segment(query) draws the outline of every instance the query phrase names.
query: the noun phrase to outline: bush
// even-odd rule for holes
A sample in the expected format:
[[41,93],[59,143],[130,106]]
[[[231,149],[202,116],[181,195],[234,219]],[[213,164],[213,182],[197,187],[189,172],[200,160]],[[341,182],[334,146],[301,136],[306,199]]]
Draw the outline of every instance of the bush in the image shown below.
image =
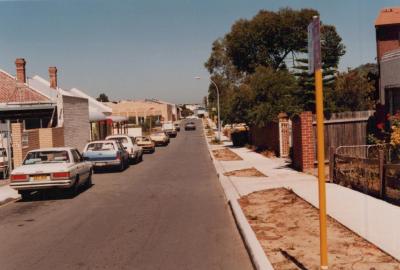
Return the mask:
[[244,129],[246,130],[233,130],[231,133],[231,139],[234,147],[242,147],[248,144],[248,129]]

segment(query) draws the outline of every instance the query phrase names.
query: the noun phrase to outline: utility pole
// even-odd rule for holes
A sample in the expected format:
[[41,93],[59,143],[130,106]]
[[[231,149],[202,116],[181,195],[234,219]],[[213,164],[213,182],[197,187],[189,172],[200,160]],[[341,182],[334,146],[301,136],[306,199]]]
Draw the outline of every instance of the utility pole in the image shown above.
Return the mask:
[[314,73],[315,79],[316,114],[317,126],[317,149],[318,171],[319,202],[320,237],[320,270],[328,270],[327,232],[326,197],[325,168],[324,135],[323,92],[322,73],[320,31],[320,21],[318,16],[314,16],[312,21],[308,26],[308,42],[309,64],[309,72],[310,74]]

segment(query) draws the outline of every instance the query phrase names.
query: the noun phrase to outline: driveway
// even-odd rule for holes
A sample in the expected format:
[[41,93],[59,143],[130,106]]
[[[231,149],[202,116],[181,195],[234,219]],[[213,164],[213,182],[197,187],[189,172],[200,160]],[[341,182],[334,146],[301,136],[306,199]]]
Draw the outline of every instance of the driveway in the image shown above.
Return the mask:
[[16,269],[150,269],[212,269],[241,270],[252,269],[251,263],[224,198],[223,192],[219,185],[215,170],[208,154],[199,120],[196,131],[181,131],[169,146],[157,148],[155,154],[145,155],[142,163],[133,166],[121,173],[103,173],[94,175],[94,185],[74,198],[69,199],[54,195],[40,196],[29,202],[17,202],[0,207],[0,266],[1,270]]

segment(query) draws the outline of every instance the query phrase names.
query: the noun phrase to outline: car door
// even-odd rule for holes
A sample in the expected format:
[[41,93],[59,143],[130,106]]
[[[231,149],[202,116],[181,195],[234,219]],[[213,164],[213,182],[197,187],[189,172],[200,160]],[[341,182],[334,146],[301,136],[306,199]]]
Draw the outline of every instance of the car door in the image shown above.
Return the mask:
[[76,149],[75,150],[77,155],[78,155],[80,163],[79,161],[79,163],[81,174],[82,175],[86,176],[84,177],[87,178],[90,174],[92,165],[91,164],[91,163],[85,161],[85,160],[81,153]]
[[73,164],[73,169],[75,172],[75,173],[79,175],[81,181],[87,177],[87,173],[85,168],[85,164],[82,162],[83,160],[82,156],[79,153],[76,149],[72,149],[71,151],[73,158],[74,166]]
[[118,150],[123,158],[123,161],[126,162],[127,162],[128,158],[129,158],[129,154],[128,153],[126,149],[125,151],[125,149],[121,142],[117,141],[115,141],[115,143],[117,147],[117,152]]
[[142,147],[138,146],[138,145],[135,138],[131,137],[130,138],[132,144],[133,150],[135,154],[136,158],[137,157],[141,155]]

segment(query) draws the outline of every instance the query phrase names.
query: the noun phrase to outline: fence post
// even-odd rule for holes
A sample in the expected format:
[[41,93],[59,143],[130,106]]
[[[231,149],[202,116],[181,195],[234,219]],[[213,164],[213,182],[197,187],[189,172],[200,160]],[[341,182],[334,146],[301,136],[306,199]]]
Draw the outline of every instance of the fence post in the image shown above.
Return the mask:
[[335,148],[331,146],[329,149],[329,182],[332,183],[334,182],[334,176],[335,158]]
[[384,152],[383,150],[379,150],[379,169],[380,187],[380,198],[384,198],[385,196],[385,182],[384,167],[384,163],[385,159]]

